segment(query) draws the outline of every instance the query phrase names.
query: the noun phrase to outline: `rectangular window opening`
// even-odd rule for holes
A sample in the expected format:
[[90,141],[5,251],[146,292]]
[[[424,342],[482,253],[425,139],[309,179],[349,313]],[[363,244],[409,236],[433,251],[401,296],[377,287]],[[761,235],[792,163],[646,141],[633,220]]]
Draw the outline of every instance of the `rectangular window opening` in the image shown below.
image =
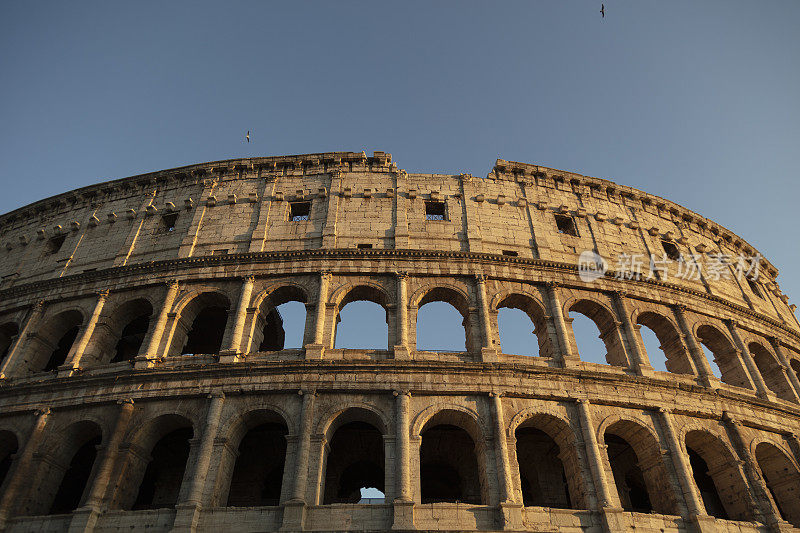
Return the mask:
[[49,255],[56,254],[61,248],[64,243],[66,238],[66,234],[62,234],[53,237],[48,240],[46,250],[46,254]]
[[311,204],[310,202],[290,202],[290,221],[305,221],[309,220]]
[[229,251],[228,249],[216,249],[212,251],[212,255],[215,256],[224,255],[228,255]]
[[445,206],[444,202],[434,201],[425,201],[426,216],[426,220],[442,221],[445,220]]
[[753,279],[748,276],[746,278],[752,292],[758,297],[763,299],[763,297],[758,285]]
[[556,214],[555,217],[557,228],[559,233],[574,236],[578,235],[576,226],[574,220],[572,216],[566,215]]
[[373,247],[373,245],[368,243],[360,243],[362,244],[358,244],[357,247],[359,249],[372,249]]
[[159,233],[168,233],[174,231],[178,217],[178,213],[167,213],[162,216],[158,230]]
[[502,255],[514,257],[516,257],[518,256],[518,252],[509,250],[503,250],[502,253]]
[[677,261],[681,260],[681,255],[679,251],[677,246],[673,243],[669,241],[662,240],[662,246],[667,256],[670,260]]

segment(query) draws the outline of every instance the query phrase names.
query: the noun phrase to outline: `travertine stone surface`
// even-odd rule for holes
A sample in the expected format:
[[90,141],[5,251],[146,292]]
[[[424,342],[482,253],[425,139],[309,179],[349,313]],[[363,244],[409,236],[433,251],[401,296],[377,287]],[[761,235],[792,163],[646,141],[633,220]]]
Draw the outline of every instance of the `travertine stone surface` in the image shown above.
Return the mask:
[[[687,263],[671,262],[667,273],[649,275],[649,253],[661,258],[672,245],[685,257],[756,256],[757,249],[723,227],[668,200],[608,181],[529,164],[498,160],[488,176],[412,174],[399,170],[388,153],[330,153],[210,162],[102,183],[52,197],[0,217],[0,531],[338,531],[353,530],[704,531],[787,531],[800,527],[800,324],[776,281],[778,271],[765,257],[752,284],[729,267],[720,275],[678,276]],[[340,309],[356,299],[384,306],[389,330],[385,346],[372,350],[338,349],[333,344]],[[433,300],[451,303],[463,317],[466,352],[417,351],[418,309]],[[530,316],[539,347],[536,358],[502,353],[497,311],[511,306]],[[274,308],[287,301],[303,301],[307,310],[303,349],[267,349],[280,319]],[[576,312],[593,319],[605,344],[607,365],[585,362],[571,328]],[[384,503],[343,503],[347,475],[384,490]],[[589,249],[609,260],[609,272],[594,281],[582,281],[577,267],[579,254]],[[63,480],[75,475],[78,455],[97,451],[66,512],[56,504],[64,500]],[[670,372],[654,371],[640,334],[643,325],[656,332]],[[618,254],[643,256],[642,280],[618,276]],[[161,464],[161,443],[173,434],[189,459]],[[155,482],[149,509],[141,509],[142,488],[153,475],[154,463],[173,484]],[[461,483],[457,499],[430,495],[437,482],[446,491]],[[573,224],[574,235],[559,230],[557,216]],[[263,456],[276,473],[260,478]],[[711,352],[723,378],[715,377],[706,353]]]

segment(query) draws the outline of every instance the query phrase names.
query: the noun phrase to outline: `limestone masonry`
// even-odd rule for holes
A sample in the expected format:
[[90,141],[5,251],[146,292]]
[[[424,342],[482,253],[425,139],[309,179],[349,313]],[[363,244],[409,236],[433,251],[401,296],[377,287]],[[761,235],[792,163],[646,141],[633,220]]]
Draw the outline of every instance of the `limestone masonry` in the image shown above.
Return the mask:
[[[406,173],[385,153],[337,152],[205,163],[101,183],[36,202],[0,217],[0,531],[405,531],[742,532],[800,530],[800,326],[768,260],[761,257],[757,277],[752,268],[758,250],[729,230],[668,200],[605,180],[499,159],[488,177]],[[336,348],[335,333],[343,306],[364,299],[384,308],[389,332],[384,346],[368,350]],[[416,349],[417,311],[429,302],[447,302],[463,317],[465,352],[435,352]],[[529,356],[502,353],[497,317],[502,308],[520,309],[531,319],[535,339]],[[591,318],[605,346],[607,364],[590,363],[573,336],[573,317]],[[280,304],[299,301],[307,308],[303,348],[285,349]],[[579,276],[579,255],[588,249],[607,259],[609,271],[594,281]],[[625,274],[616,257],[644,256],[641,278]],[[662,346],[657,354],[645,349],[640,328],[652,330]],[[683,276],[692,260],[710,265],[722,256],[732,261]],[[362,487],[378,488],[385,499],[362,500]],[[668,260],[651,273],[649,254]],[[666,361],[667,372],[652,369],[656,356]]]

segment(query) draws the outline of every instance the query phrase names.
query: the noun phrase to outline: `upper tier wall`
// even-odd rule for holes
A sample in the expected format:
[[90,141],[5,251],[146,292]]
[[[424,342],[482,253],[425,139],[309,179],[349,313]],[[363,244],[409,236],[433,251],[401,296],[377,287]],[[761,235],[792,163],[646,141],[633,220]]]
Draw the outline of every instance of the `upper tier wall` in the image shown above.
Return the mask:
[[[640,255],[643,275],[649,274],[649,254],[664,255],[663,240],[673,243],[682,254],[696,254],[710,263],[713,254],[753,256],[758,252],[745,241],[720,226],[670,201],[610,182],[537,166],[500,160],[486,179],[465,175],[409,174],[397,168],[388,153],[376,152],[370,158],[363,153],[339,152],[322,154],[233,160],[201,164],[102,183],[62,194],[0,216],[0,290],[35,281],[144,262],[218,254],[358,247],[478,252],[577,264],[580,252],[593,249],[608,260],[615,271],[619,254]],[[787,300],[776,283],[777,269],[764,259],[756,289],[727,268],[720,276],[678,277],[679,262],[671,262],[668,281],[704,293],[714,295],[789,324],[797,324]],[[309,220],[291,221],[290,204],[296,201],[310,202]],[[561,213],[573,217],[577,235],[559,232],[554,215]],[[426,220],[426,205],[430,200],[444,203],[444,220]]]

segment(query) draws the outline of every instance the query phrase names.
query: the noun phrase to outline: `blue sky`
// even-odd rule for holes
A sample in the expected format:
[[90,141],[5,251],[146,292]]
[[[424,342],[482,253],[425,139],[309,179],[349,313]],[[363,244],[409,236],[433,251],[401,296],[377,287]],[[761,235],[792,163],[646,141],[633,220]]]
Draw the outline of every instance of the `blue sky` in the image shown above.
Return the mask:
[[[535,163],[609,179],[669,198],[715,220],[744,237],[778,266],[783,291],[800,299],[800,247],[796,239],[800,126],[800,2],[678,1],[662,2],[605,0],[606,18],[600,19],[600,1],[527,1],[503,2],[13,2],[0,3],[0,176],[3,186],[0,213],[76,187],[153,170],[218,159],[340,150],[386,150],[407,171],[487,173],[497,157]],[[250,129],[252,143],[241,140]]]

